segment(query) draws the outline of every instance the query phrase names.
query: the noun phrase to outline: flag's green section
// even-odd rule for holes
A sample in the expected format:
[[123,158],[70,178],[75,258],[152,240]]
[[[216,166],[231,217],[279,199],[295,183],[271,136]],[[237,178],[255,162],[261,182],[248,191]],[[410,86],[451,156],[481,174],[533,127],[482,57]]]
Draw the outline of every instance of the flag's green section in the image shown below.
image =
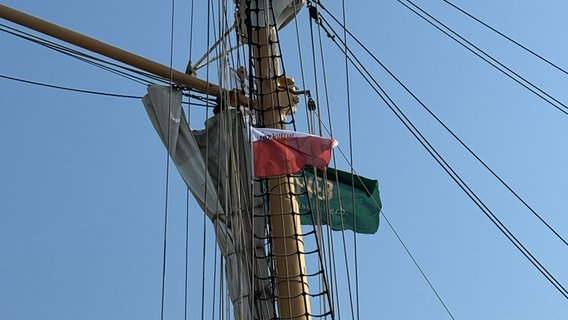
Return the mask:
[[[329,168],[323,173],[317,169],[317,179],[314,174],[314,168],[305,169],[305,179],[298,179],[300,187],[302,191],[307,191],[307,196],[298,196],[301,212],[307,212],[311,209],[312,214],[305,214],[301,216],[301,224],[312,224],[312,216],[316,225],[321,220],[321,224],[329,224],[333,230],[352,230],[358,233],[373,234],[378,230],[380,210],[382,206],[379,194],[378,181],[359,176],[346,172]],[[331,220],[331,224],[327,222]]]

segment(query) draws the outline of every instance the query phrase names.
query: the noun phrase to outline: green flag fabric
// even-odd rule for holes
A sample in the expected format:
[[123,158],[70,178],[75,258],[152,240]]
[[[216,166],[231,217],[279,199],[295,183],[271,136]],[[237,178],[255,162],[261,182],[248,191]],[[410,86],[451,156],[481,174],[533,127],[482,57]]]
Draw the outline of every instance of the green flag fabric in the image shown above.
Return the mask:
[[[322,224],[327,224],[334,230],[352,230],[358,233],[373,234],[378,230],[380,213],[382,206],[380,198],[377,180],[373,180],[346,172],[330,168],[324,173],[320,171],[310,168],[304,170],[306,178],[299,178],[297,185],[300,191],[305,191],[306,195],[298,196],[301,212],[307,212],[301,215],[301,223],[307,225],[318,224],[320,220]],[[312,222],[312,216],[315,221]]]

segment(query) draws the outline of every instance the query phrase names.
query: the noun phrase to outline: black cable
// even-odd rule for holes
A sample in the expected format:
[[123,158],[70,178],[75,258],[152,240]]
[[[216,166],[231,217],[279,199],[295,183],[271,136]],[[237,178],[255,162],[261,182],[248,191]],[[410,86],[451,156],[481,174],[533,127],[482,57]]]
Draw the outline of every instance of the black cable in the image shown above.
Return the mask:
[[455,320],[455,319],[447,306],[431,282],[428,278],[420,265],[402,239],[392,224],[389,220],[384,211],[381,210],[381,214],[389,226],[389,227],[393,232],[395,236],[401,244],[406,252],[409,256],[419,271],[422,276],[426,281],[428,285],[442,305],[451,318]]
[[[347,55],[345,55],[345,59],[346,91],[347,110],[349,141],[349,159],[351,171],[352,203],[352,209],[354,213],[356,204],[355,197],[355,189],[353,171],[354,161],[353,157],[352,120],[350,90],[349,65]],[[356,216],[353,214],[353,222],[354,228],[353,236],[354,258],[355,303],[356,313],[356,319],[360,320],[359,290],[358,261],[357,234],[357,229]],[[344,45],[346,49],[348,48],[347,41],[347,28],[346,15],[345,0],[342,0],[342,12]],[[350,308],[353,308],[352,304]]]
[[[168,227],[169,205],[169,189],[170,167],[170,147],[172,142],[169,134],[168,136],[166,146],[166,166],[165,189],[164,212],[163,248],[162,268],[161,289],[161,308],[160,319],[164,320],[165,314],[165,291],[166,285],[167,263],[167,245]],[[171,0],[172,7],[171,12],[170,54],[170,75],[169,84],[170,88],[173,88],[173,83],[171,79],[172,75],[172,66],[171,68],[173,53],[173,36],[174,28],[173,30],[175,10],[175,0]],[[168,113],[169,115],[172,107],[172,93],[171,89],[168,98]],[[171,121],[168,119],[167,129],[169,133],[171,129]]]
[[[411,1],[405,0],[424,14],[418,13],[415,9],[411,8],[400,0],[395,0],[413,12],[440,31],[489,64],[525,88],[551,105],[566,115],[568,115],[568,106],[567,106],[538,87],[485,52],[441,22],[429,14]],[[434,21],[443,27],[441,27],[432,22],[433,20]],[[444,27],[447,30],[443,30]],[[428,17],[427,19],[424,15]]]
[[37,36],[27,32],[8,26],[4,24],[0,24],[0,31],[10,34],[45,47],[87,63],[118,75],[143,84],[148,84],[148,79],[159,82],[168,83],[162,78],[152,74],[102,59],[71,48]]
[[[330,249],[329,257],[327,260],[330,280],[329,281],[329,291],[330,295],[329,300],[330,307],[332,314],[332,319],[335,319],[335,314],[340,315],[341,313],[339,289],[334,246],[335,243],[332,228],[327,228],[327,243]],[[320,63],[322,71],[323,90],[326,102],[328,117],[329,129],[328,133],[333,137],[333,128],[330,108],[327,76],[325,58],[323,47],[321,28],[318,28],[318,42],[320,58]],[[310,35],[312,51],[313,72],[315,80],[314,81],[317,104],[316,110],[319,120],[321,113],[319,96],[319,90],[317,72],[316,54],[314,42],[313,20],[310,20]],[[308,0],[308,7],[310,11],[310,17],[312,17],[312,13],[317,8],[311,6],[310,2]],[[319,131],[321,135],[323,130],[321,119],[319,122]],[[336,163],[335,153],[333,153],[333,163]],[[329,216],[330,209],[326,208],[328,214]],[[328,222],[331,220],[328,215]],[[329,206],[328,202],[325,206]],[[349,282],[348,283],[348,287],[350,287]]]
[[447,0],[441,0],[443,1],[457,10],[479,23],[511,42],[521,48],[553,67],[562,72],[568,75],[568,71],[567,71],[556,64],[547,59],[515,40],[494,28],[461,8]]
[[[148,85],[152,81],[167,84],[167,80],[149,73],[98,58],[79,51],[51,41],[0,23],[0,31],[7,33],[20,38],[37,44],[100,68],[144,85]],[[127,98],[140,98],[142,97],[107,93],[103,93],[95,91],[76,89],[41,83],[7,76],[3,76],[4,78],[16,81],[59,89],[94,94],[104,95]],[[191,103],[187,103],[193,106],[210,107],[210,103],[216,99],[188,93],[184,94],[203,102],[205,104]],[[124,69],[125,71],[119,70]]]
[[184,253],[185,257],[184,276],[184,320],[187,320],[188,308],[188,291],[189,279],[188,275],[189,271],[189,228],[190,206],[190,191],[188,187],[186,190],[185,219],[185,249]]
[[[340,313],[339,302],[334,306],[335,297],[339,300],[337,292],[337,276],[336,271],[333,267],[332,263],[333,249],[333,233],[330,227],[327,230],[327,241],[330,251],[329,257],[326,253],[323,231],[320,233],[321,241],[320,245],[320,238],[316,237],[321,254],[319,259],[322,272],[323,284],[327,293],[327,303],[331,317],[331,319],[335,319],[335,315]],[[314,81],[315,96],[319,103],[319,83],[317,72],[316,53],[315,45],[313,25],[310,18],[310,36]],[[300,63],[300,67],[302,80],[303,90],[306,90],[305,86],[306,84],[304,76],[304,66],[301,52],[300,33],[298,23],[298,19],[294,18],[295,23]],[[327,98],[327,83],[324,59],[322,47],[320,46],[321,62],[325,90]],[[307,120],[309,124],[310,113],[309,108],[305,108]],[[317,102],[316,114],[318,119],[320,118],[319,105]],[[319,133],[322,134],[321,118],[320,120]],[[312,118],[312,131],[315,132],[315,126]],[[321,214],[317,205],[316,209],[317,215]],[[321,32],[319,32],[319,43],[321,44]],[[305,96],[305,103],[308,103]],[[329,216],[327,221],[330,221]],[[336,306],[337,311],[334,310]]]
[[114,73],[128,78],[128,75],[112,69],[102,64],[91,61],[85,58],[86,54],[80,52],[48,40],[17,29],[0,23],[0,31],[7,33],[20,38],[34,43],[53,50],[71,57],[75,58],[79,60],[93,65]]
[[[342,51],[345,55],[349,54],[353,55],[349,59],[355,67],[371,87],[387,105],[390,109],[418,141],[442,168],[466,194],[507,238],[545,277],[564,297],[568,299],[568,292],[562,285],[530,252],[495,215],[483,202],[443,158],[406,116],[402,111],[372,76],[357,57],[353,53],[348,47],[346,52]],[[341,51],[343,44],[336,43],[338,36],[336,32],[331,38]]]
[[[347,46],[347,52],[343,52],[343,44],[338,44],[335,39],[339,36],[332,30],[334,34],[329,37],[348,58],[355,68],[371,87],[387,105],[389,108],[395,115],[411,133],[424,147],[434,158],[439,163],[438,159],[434,156],[429,148],[423,142],[412,128],[416,129],[404,114],[388,96],[370,75],[366,70],[367,76],[361,69],[367,70],[365,68],[356,57],[349,57],[349,53],[353,54]],[[449,316],[453,319],[455,319],[447,306],[424,272],[421,272],[422,275],[438,299],[444,307]],[[422,269],[415,258],[407,250],[418,269],[421,271]],[[372,84],[369,78],[370,77],[379,89]],[[352,58],[354,58],[360,66],[356,65]],[[392,105],[390,104],[388,100],[392,101]]]
[[[355,35],[348,31],[348,33],[363,49],[377,63],[416,101],[451,135],[481,164],[515,197],[559,239],[568,247],[568,242],[540,215],[523,199],[493,170],[470,148],[442,121],[400,80],[367,48],[363,44]],[[341,24],[330,12],[324,9],[332,18],[336,23]]]
[[[54,85],[32,81],[19,78],[12,77],[0,74],[0,78],[24,83],[29,84],[51,88],[69,91],[75,92],[106,96],[121,98],[137,99],[141,99],[144,97],[139,96],[108,93],[96,91],[80,89],[66,87]],[[185,102],[181,102],[184,104],[196,107],[212,108],[215,107],[211,105],[210,100],[204,97],[199,96],[191,94],[184,94],[185,96],[189,96],[205,103]]]
[[72,88],[55,85],[48,84],[12,77],[0,74],[0,78],[2,78],[14,81],[40,86],[57,89],[75,92],[91,94],[98,95],[114,97],[123,98],[138,99],[142,99],[142,97],[138,96],[118,94],[101,92],[81,89]]

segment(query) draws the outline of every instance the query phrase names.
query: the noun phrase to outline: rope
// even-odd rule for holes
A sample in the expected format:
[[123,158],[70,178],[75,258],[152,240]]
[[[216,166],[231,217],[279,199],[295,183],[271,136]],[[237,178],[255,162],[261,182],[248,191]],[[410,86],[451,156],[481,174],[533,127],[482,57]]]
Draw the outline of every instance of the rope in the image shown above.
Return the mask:
[[[189,208],[190,198],[190,191],[187,187],[186,194],[186,209],[185,244],[185,252],[184,250],[185,258],[184,281],[184,320],[188,320],[188,313],[189,303],[188,299],[189,281],[189,276],[188,278],[189,270],[189,218],[190,212]],[[190,14],[189,23],[189,61],[188,66],[191,65],[191,59],[193,51],[193,34],[194,30],[193,26],[194,18],[194,8],[195,0],[191,0]],[[186,112],[188,118],[187,120],[188,124],[190,123],[191,115],[189,106]],[[188,95],[188,104],[192,103],[191,102],[191,97],[192,96]]]
[[[353,171],[354,162],[353,157],[354,150],[353,150],[352,127],[352,114],[351,109],[350,88],[349,63],[346,54],[345,57],[346,92],[347,102],[348,123],[349,141],[350,168],[352,180],[352,209],[355,214],[355,191]],[[360,320],[359,291],[358,266],[357,232],[356,216],[354,213],[353,217],[353,224],[354,228],[353,233],[354,258],[355,288],[356,319]],[[347,28],[346,13],[345,0],[342,0],[342,10],[343,30],[344,48],[348,49],[347,38]]]
[[[501,222],[493,213],[477,196],[461,178],[431,145],[394,102],[370,74],[367,70],[356,57],[349,58],[352,63],[372,88],[381,98],[411,133],[446,172],[491,221],[506,237],[545,277],[562,295],[568,298],[568,292],[562,285],[522,244]],[[338,47],[341,48],[338,43]]]
[[[322,69],[322,75],[323,79],[325,101],[328,118],[329,130],[324,126],[323,121],[320,121],[320,134],[323,126],[330,136],[334,137],[331,113],[331,104],[329,98],[330,97],[328,87],[326,66],[322,38],[322,30],[318,23],[318,43],[320,50],[320,54]],[[339,289],[338,280],[336,273],[336,266],[334,242],[332,229],[328,228],[328,245],[329,245],[331,254],[329,263],[332,274],[335,281],[335,296],[333,296],[334,290],[331,290],[332,298],[336,297],[337,301],[335,304],[337,310],[337,314],[341,314]],[[337,164],[335,152],[332,152],[334,168]],[[319,92],[317,96],[318,105],[320,105]],[[310,29],[312,29],[312,23],[310,23]],[[319,114],[319,106],[317,110]],[[327,204],[329,208],[329,201]],[[328,207],[328,214],[330,211]],[[328,222],[330,218],[328,217]]]
[[[553,97],[508,67],[491,56],[475,45],[429,14],[411,1],[405,0],[417,9],[411,8],[400,0],[396,0],[400,3],[440,31],[445,34],[471,52],[501,72],[514,81],[554,107],[566,115],[568,115],[568,106]],[[419,10],[422,14],[418,12]]]
[[45,39],[6,25],[0,23],[0,31],[7,33],[42,46],[84,62],[139,83],[146,85],[151,81],[153,81],[165,83],[165,80],[160,77],[132,68],[102,59],[54,42]]
[[[168,204],[169,198],[169,185],[170,163],[169,153],[171,140],[170,139],[170,121],[168,121],[168,131],[166,154],[166,170],[164,216],[163,254],[162,269],[161,298],[161,320],[164,320],[165,310],[165,287],[167,268],[167,245],[168,223],[168,216],[169,208]],[[175,0],[172,0],[171,5],[171,16],[170,47],[170,78],[169,80],[170,88],[173,88],[173,71],[172,67],[173,61],[174,35]],[[168,108],[168,114],[171,114],[172,97],[170,89]]]
[[451,2],[446,0],[441,0],[443,1],[455,9],[487,28],[514,44],[536,57],[541,60],[563,73],[568,75],[568,71],[567,71],[553,62],[525,46],[503,33],[486,23],[464,10]]
[[[561,241],[568,247],[568,242],[534,209],[516,192],[487,164],[469,147],[438,117],[395,75],[367,48],[353,34],[349,32],[349,34],[364,51],[376,62],[423,108],[429,114],[460,144],[481,164],[516,198],[556,236]],[[337,19],[330,14],[330,15],[337,23],[341,23]]]
[[[326,228],[327,234],[327,242],[330,252],[329,257],[326,257],[326,250],[322,225],[321,209],[325,209],[327,221],[331,221],[329,203],[330,202],[326,202],[326,208],[320,208],[318,201],[316,207],[317,225],[319,233],[318,239],[320,244],[321,252],[322,270],[325,271],[324,275],[328,275],[322,285],[329,291],[329,297],[326,301],[329,305],[332,319],[336,315],[341,314],[340,310],[339,297],[335,261],[333,235],[331,228]],[[312,59],[315,91],[315,95],[317,102],[315,110],[306,108],[307,120],[310,125],[310,133],[315,133],[315,121],[314,117],[318,119],[319,134],[323,135],[321,115],[319,105],[319,82],[316,58],[316,50],[315,46],[313,25],[310,18],[310,37],[312,53]],[[327,87],[326,65],[324,61],[324,53],[321,44],[321,33],[318,27],[321,63],[323,77],[325,96],[327,102],[329,120],[331,125],[331,119],[329,109],[329,97]],[[324,181],[324,191],[327,195],[327,181]],[[310,15],[313,11],[312,7],[309,7]],[[305,84],[303,76],[303,65],[302,68],[302,79]],[[333,137],[333,133],[330,129],[330,136]],[[317,178],[317,173],[313,175]],[[337,298],[337,303],[334,302]],[[311,123],[309,114],[311,116]],[[316,190],[318,186],[316,183]]]
[[[205,261],[206,255],[206,218],[203,214],[203,240],[202,255],[203,259],[202,268],[201,298],[201,320],[204,320],[205,314],[205,292],[206,270],[206,265]],[[206,143],[205,152],[205,168],[207,169],[209,165],[209,145],[210,144]],[[206,28],[207,32],[206,43],[210,43],[210,37],[211,23],[210,19],[206,19],[207,21],[207,26]],[[206,17],[212,17],[212,0],[207,1],[207,13]],[[209,64],[207,64],[206,73],[206,81],[209,82],[210,72]],[[208,203],[208,199],[211,195],[210,196],[207,191],[204,196],[204,203],[207,204]],[[206,121],[209,115],[207,111],[204,121]],[[208,175],[206,175],[205,184],[207,186],[208,180],[207,179]],[[206,131],[206,141],[208,141],[208,131]],[[216,229],[217,219],[214,223]],[[214,312],[214,305],[212,305],[213,314]],[[215,294],[214,288],[212,291],[213,295]],[[216,258],[216,252],[215,255]]]
[[43,83],[13,77],[0,74],[0,78],[4,78],[5,79],[24,83],[51,88],[81,93],[85,93],[89,94],[106,96],[113,97],[121,98],[136,99],[142,99],[142,97],[138,96],[127,95],[111,93],[106,93],[104,92],[73,88]]

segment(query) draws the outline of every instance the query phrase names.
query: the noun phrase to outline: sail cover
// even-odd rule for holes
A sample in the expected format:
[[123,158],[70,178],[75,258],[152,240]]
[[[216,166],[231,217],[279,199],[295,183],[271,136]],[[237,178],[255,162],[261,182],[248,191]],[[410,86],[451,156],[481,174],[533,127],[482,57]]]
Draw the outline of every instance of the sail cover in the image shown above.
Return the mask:
[[[238,0],[239,8],[239,17],[241,22],[244,23],[247,21],[247,11],[250,11],[250,25],[256,27],[265,27],[273,25],[280,29],[286,26],[298,13],[305,3],[305,0],[274,0],[270,1],[266,0]],[[272,13],[267,13],[268,7],[272,7]],[[245,30],[243,27],[241,30]]]
[[213,223],[217,242],[224,259],[229,295],[233,303],[235,319],[240,320],[273,318],[274,307],[270,300],[270,292],[265,290],[270,287],[268,262],[264,259],[254,259],[266,255],[261,237],[254,237],[253,232],[258,235],[263,234],[264,225],[260,223],[253,223],[255,209],[262,213],[262,199],[252,196],[250,143],[247,138],[242,118],[236,110],[226,110],[209,119],[204,130],[191,130],[181,107],[182,92],[158,85],[150,85],[143,102],[152,123],[167,149],[180,174],[200,206]]

